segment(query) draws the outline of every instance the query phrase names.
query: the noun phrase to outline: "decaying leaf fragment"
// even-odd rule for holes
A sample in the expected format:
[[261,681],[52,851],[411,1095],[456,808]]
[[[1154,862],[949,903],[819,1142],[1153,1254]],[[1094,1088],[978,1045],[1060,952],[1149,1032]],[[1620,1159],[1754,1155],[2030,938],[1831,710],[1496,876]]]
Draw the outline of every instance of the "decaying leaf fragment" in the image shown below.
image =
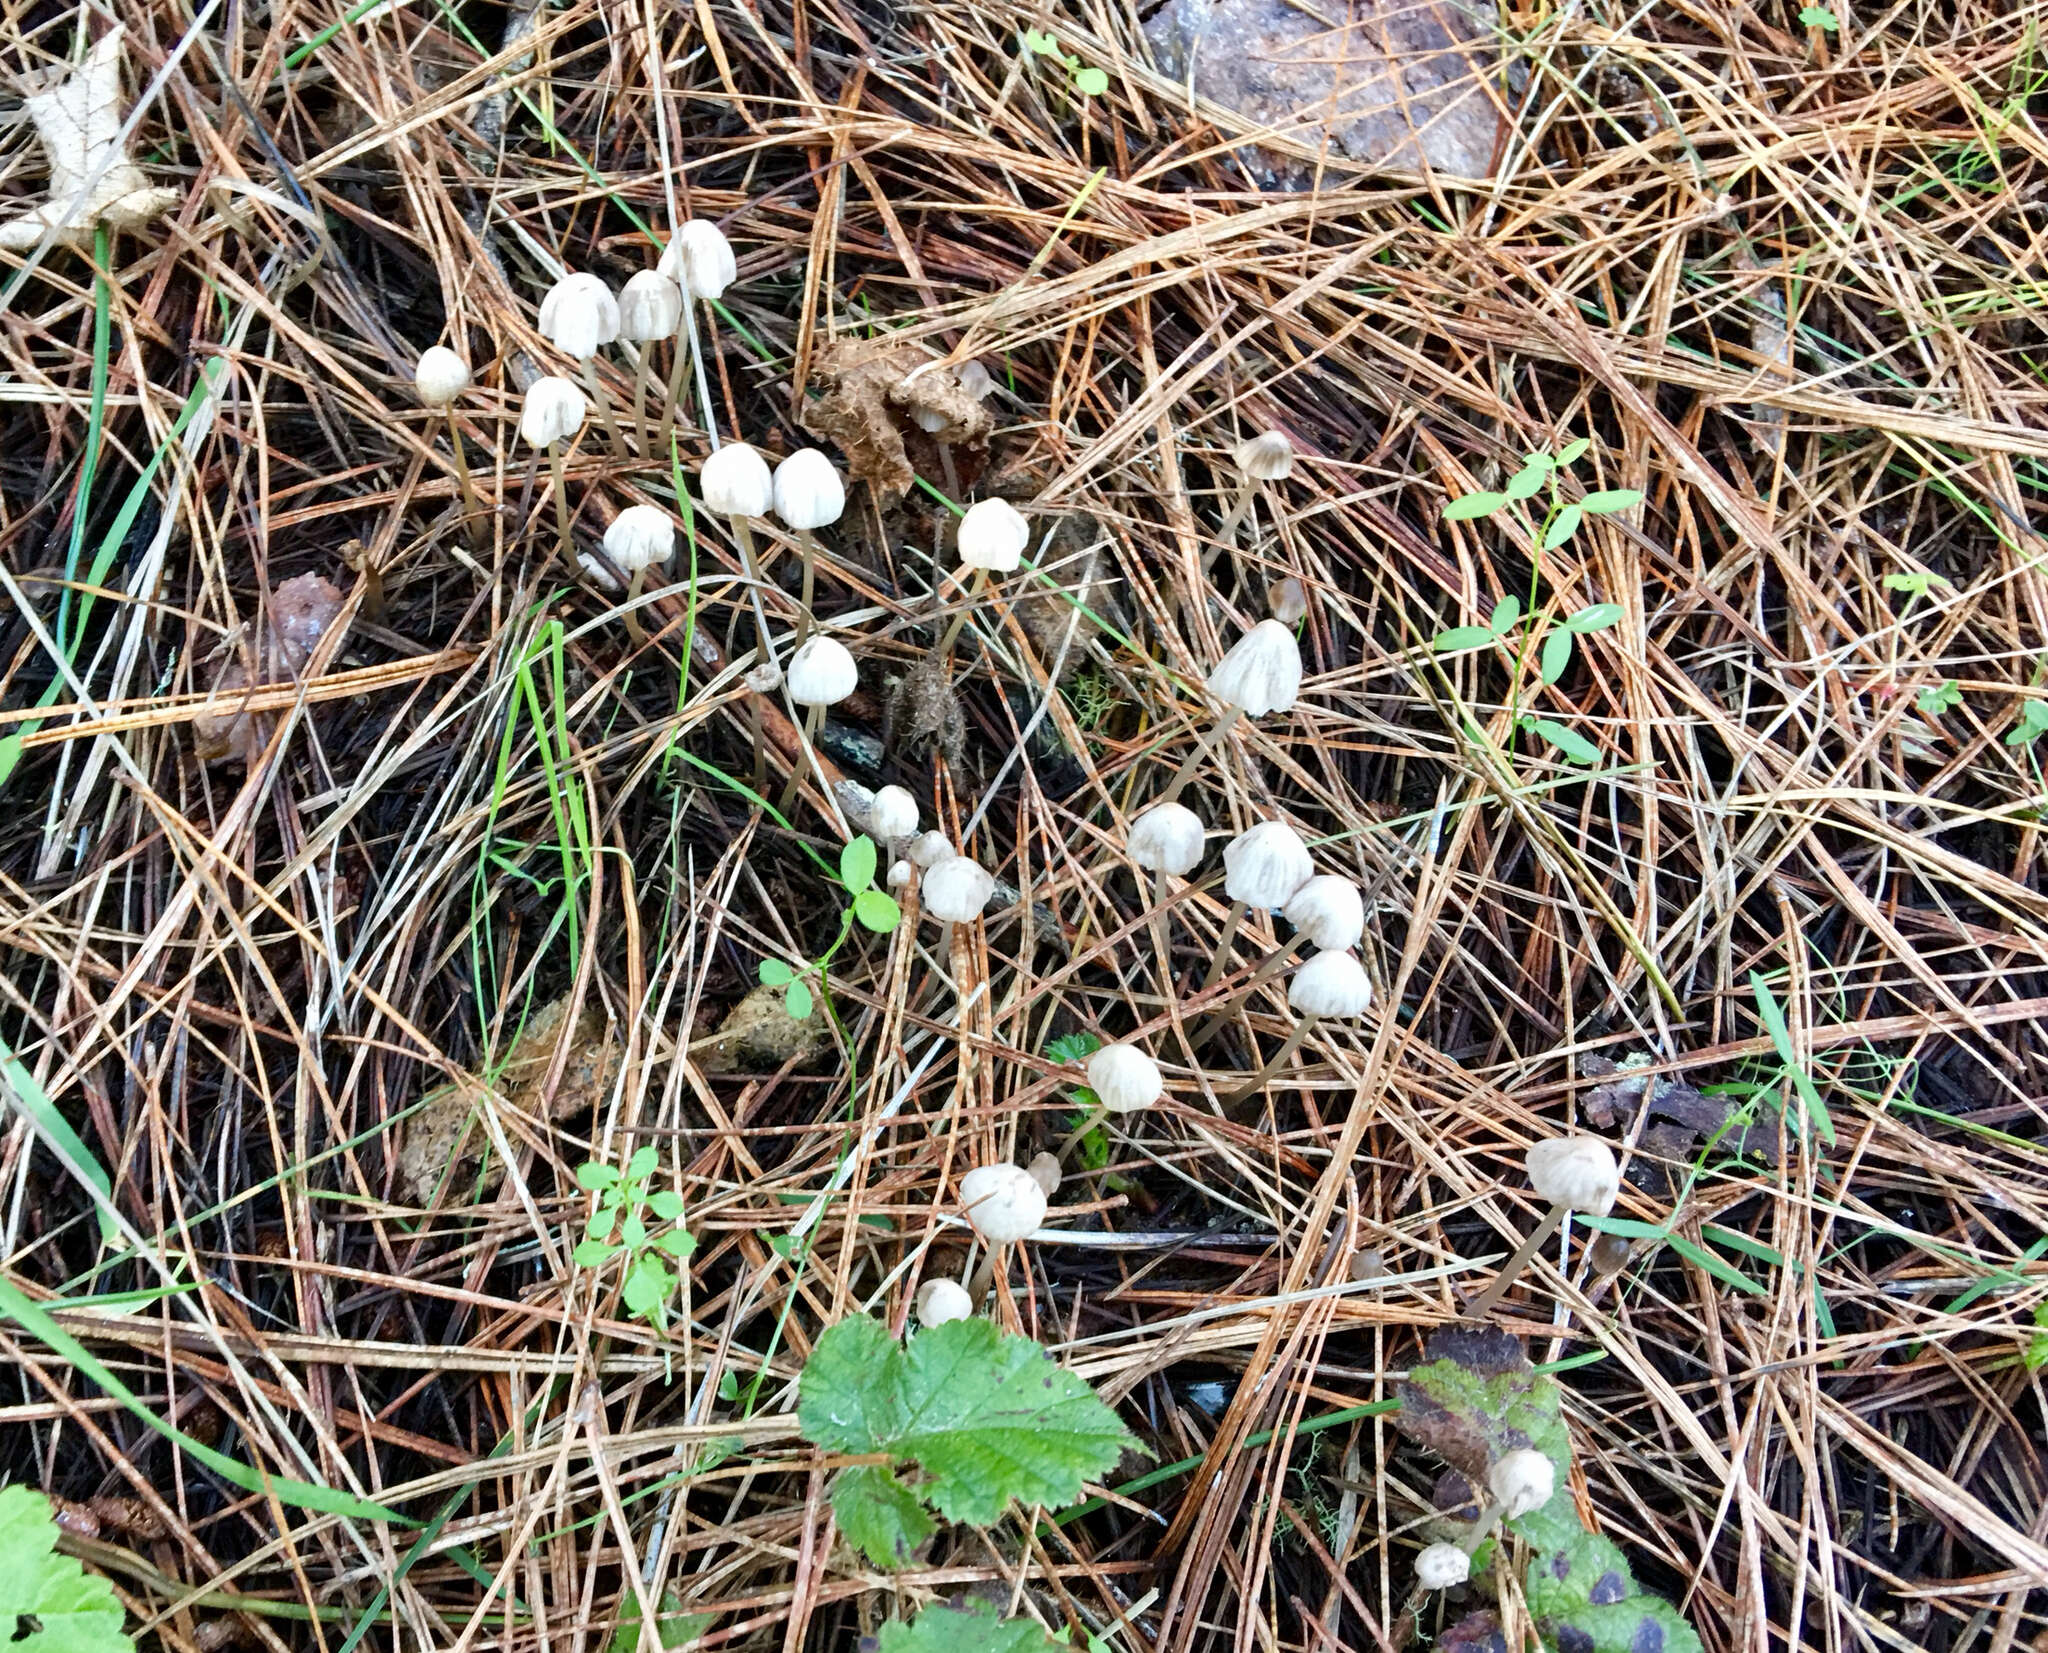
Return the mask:
[[260,755],[269,738],[271,720],[236,705],[255,690],[287,684],[300,679],[325,633],[335,622],[345,601],[337,588],[318,574],[306,574],[282,583],[271,592],[261,622],[245,629],[212,691],[223,708],[194,717],[193,727],[198,754],[203,760],[233,759],[248,763]]
[[791,1017],[785,1007],[783,986],[763,984],[754,988],[727,1012],[714,1037],[705,1043],[705,1069],[713,1072],[774,1070],[795,1059],[801,1066],[825,1054],[831,1043],[825,1016],[817,1013],[801,1020]]
[[[504,1059],[493,1070],[432,1096],[408,1123],[396,1170],[399,1197],[424,1203],[445,1181],[460,1175],[487,1152],[490,1134],[476,1116],[479,1093],[488,1085],[499,1096],[506,1111],[561,1122],[602,1103],[618,1064],[618,1051],[607,1019],[596,1008],[586,1008],[569,1034],[570,1046],[559,1081],[551,1095],[543,1092],[569,1011],[570,999],[566,994],[531,1015]],[[487,1195],[503,1180],[504,1166],[494,1155],[483,1173],[482,1188]]]
[[40,207],[0,224],[0,246],[19,251],[31,250],[52,234],[63,243],[87,243],[100,222],[114,229],[135,229],[171,211],[182,198],[178,190],[153,185],[129,158],[121,137],[123,33],[118,27],[102,38],[79,66],[52,71],[23,101],[42,143],[50,171],[50,199]]
[[993,417],[951,368],[939,365],[917,348],[880,341],[850,341],[825,347],[816,358],[815,373],[825,393],[804,412],[805,429],[836,444],[846,456],[851,475],[870,484],[885,507],[905,495],[916,475],[906,448],[906,431],[926,428],[934,439],[956,447],[982,445],[993,428]]

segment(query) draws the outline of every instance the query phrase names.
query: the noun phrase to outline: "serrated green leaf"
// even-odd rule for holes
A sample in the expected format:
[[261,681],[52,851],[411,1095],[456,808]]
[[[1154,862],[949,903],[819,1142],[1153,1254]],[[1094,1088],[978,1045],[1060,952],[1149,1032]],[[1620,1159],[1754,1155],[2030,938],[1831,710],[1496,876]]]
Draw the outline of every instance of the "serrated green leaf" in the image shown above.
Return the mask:
[[1542,541],[1542,550],[1554,550],[1568,541],[1578,529],[1583,515],[1581,506],[1574,504],[1565,507],[1551,523]]
[[[671,1590],[663,1592],[657,1608],[656,1635],[662,1649],[675,1649],[705,1634],[716,1624],[717,1613],[686,1613],[675,1593]],[[621,1604],[617,1626],[606,1645],[606,1653],[638,1653],[642,1615],[637,1592],[628,1589]]]
[[856,895],[872,886],[877,862],[877,852],[874,843],[864,835],[856,837],[843,847],[839,858],[840,880],[850,894]]
[[916,1495],[889,1470],[877,1465],[848,1467],[834,1479],[829,1497],[840,1532],[876,1565],[901,1569],[912,1561],[915,1551],[938,1529]]
[[821,1336],[799,1382],[799,1422],[804,1438],[829,1450],[888,1455],[917,1463],[928,1477],[916,1489],[946,1519],[985,1525],[997,1520],[1013,1500],[1057,1508],[1079,1500],[1084,1479],[1102,1476],[1136,1441],[1083,1380],[1059,1368],[1031,1338],[1004,1335],[988,1320],[955,1321],[924,1332],[905,1350],[875,1320],[853,1316]]
[[800,980],[791,982],[786,989],[784,1003],[786,1013],[792,1020],[801,1021],[807,1019],[812,1012],[814,1000],[810,988]]
[[1497,639],[1491,630],[1482,626],[1461,626],[1448,629],[1436,635],[1430,643],[1436,652],[1452,652],[1476,648],[1494,643]]
[[1605,514],[1626,510],[1642,502],[1644,496],[1641,490],[1630,489],[1596,491],[1587,495],[1579,503],[1579,508],[1590,514]]
[[1559,467],[1568,466],[1583,456],[1590,446],[1590,438],[1581,437],[1571,442],[1556,455],[1556,462]]
[[853,906],[854,917],[867,929],[876,933],[887,933],[895,929],[901,921],[902,913],[897,903],[890,895],[878,889],[869,889],[861,892],[855,899]]
[[941,1604],[926,1608],[912,1624],[894,1620],[881,1627],[876,1653],[1041,1653],[1053,1645],[1039,1625],[1027,1619],[997,1620],[992,1609],[970,1598],[964,1610]]
[[763,985],[776,986],[785,985],[796,978],[797,972],[792,966],[778,959],[764,958],[758,965],[758,978]]
[[1653,1595],[1639,1594],[1619,1603],[1585,1607],[1546,1624],[1546,1642],[1557,1645],[1555,1626],[1568,1625],[1586,1639],[1576,1644],[1583,1653],[1640,1653],[1644,1648],[1655,1647],[1662,1653],[1701,1653],[1701,1642],[1688,1623],[1665,1601]]
[[1049,1061],[1062,1063],[1083,1061],[1102,1047],[1103,1041],[1093,1032],[1077,1032],[1056,1036],[1047,1042],[1045,1052]]
[[683,1214],[684,1202],[682,1196],[674,1190],[659,1190],[650,1195],[648,1205],[655,1216],[665,1221],[674,1221]]
[[1569,631],[1578,635],[1586,635],[1610,628],[1624,617],[1625,611],[1620,604],[1609,603],[1592,604],[1567,617],[1563,624]]
[[578,1185],[587,1191],[596,1192],[617,1186],[619,1174],[615,1168],[599,1162],[586,1162],[578,1167],[575,1173],[575,1179]]
[[1109,78],[1105,70],[1098,67],[1087,67],[1075,71],[1073,78],[1074,89],[1082,96],[1100,96],[1107,92],[1109,85]]
[[1785,1017],[1772,990],[1760,972],[1752,972],[1750,979],[1759,1014],[1776,1053],[1800,1098],[1807,1117],[1828,1143],[1834,1144],[1836,1137],[1830,1114],[1814,1083],[1796,1056]]
[[1504,493],[1490,492],[1476,492],[1451,501],[1442,512],[1445,521],[1464,521],[1486,516],[1508,503],[1508,498]]
[[1824,32],[1833,33],[1839,29],[1839,20],[1831,8],[1817,5],[1806,5],[1800,10],[1799,20],[1803,26],[1820,29]]
[[580,1267],[599,1267],[623,1248],[596,1238],[586,1238],[575,1247],[572,1253],[572,1260]]
[[108,1579],[86,1572],[78,1560],[55,1552],[58,1530],[47,1497],[24,1486],[0,1487],[0,1556],[6,1560],[0,1571],[0,1620],[12,1639],[20,1614],[33,1614],[41,1627],[9,1642],[9,1653],[128,1653],[132,1645],[123,1631],[125,1614]]
[[1529,725],[1533,732],[1560,751],[1570,761],[1584,765],[1599,763],[1601,753],[1598,747],[1569,727],[1550,719],[1536,719]]
[[1504,597],[1496,604],[1489,617],[1488,628],[1496,637],[1503,635],[1520,618],[1522,605],[1518,597],[1510,595]]
[[1542,682],[1548,685],[1557,683],[1568,667],[1573,653],[1574,637],[1568,629],[1561,628],[1547,633],[1542,644],[1540,674]]
[[1532,497],[1543,488],[1551,473],[1552,463],[1547,456],[1532,456],[1520,471],[1505,484],[1504,493],[1509,501],[1522,501]]

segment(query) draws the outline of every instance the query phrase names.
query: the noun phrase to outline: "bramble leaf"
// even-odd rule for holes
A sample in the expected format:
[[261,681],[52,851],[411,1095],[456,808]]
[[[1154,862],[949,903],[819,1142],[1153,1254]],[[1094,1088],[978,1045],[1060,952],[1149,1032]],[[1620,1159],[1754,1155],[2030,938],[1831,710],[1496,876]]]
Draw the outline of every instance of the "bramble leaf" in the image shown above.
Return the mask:
[[897,1620],[884,1625],[879,1634],[876,1653],[1041,1653],[1053,1646],[1039,1625],[1028,1619],[997,1620],[991,1608],[970,1598],[965,1609],[944,1605],[929,1606],[910,1625]]
[[1560,628],[1552,631],[1545,636],[1542,648],[1540,674],[1542,682],[1548,685],[1557,683],[1569,665],[1574,648],[1574,637],[1569,629]]
[[883,891],[871,888],[861,891],[855,898],[853,909],[856,919],[867,929],[876,933],[887,933],[897,927],[902,917],[900,908],[894,899]]
[[[54,1552],[59,1533],[47,1497],[24,1486],[0,1488],[0,1555],[6,1558],[5,1574],[0,1574],[0,1624],[11,1653],[129,1653],[132,1645],[123,1631],[125,1613],[108,1579],[86,1572],[79,1560]],[[19,1636],[19,1615],[33,1615],[40,1628]]]
[[1489,628],[1482,626],[1459,626],[1445,630],[1432,639],[1432,648],[1438,652],[1454,652],[1488,645],[1496,641],[1495,635]]
[[1101,1048],[1103,1041],[1093,1032],[1076,1032],[1056,1036],[1048,1041],[1045,1050],[1047,1060],[1062,1063],[1083,1061]]
[[1509,502],[1507,494],[1492,492],[1476,492],[1452,501],[1444,508],[1443,517],[1445,521],[1464,521],[1488,515]]
[[[676,1593],[664,1590],[658,1606],[655,1628],[660,1648],[673,1649],[705,1634],[716,1623],[716,1613],[684,1613]],[[617,1626],[606,1645],[605,1653],[638,1653],[642,1615],[637,1592],[628,1589],[621,1604]]]
[[1646,1647],[1658,1647],[1662,1653],[1700,1653],[1701,1643],[1689,1624],[1668,1603],[1653,1595],[1641,1594],[1617,1604],[1587,1607],[1545,1625],[1546,1641],[1564,1653],[1638,1653]]
[[868,1557],[882,1565],[901,1569],[912,1561],[916,1549],[936,1531],[936,1524],[926,1512],[918,1497],[889,1470],[879,1465],[862,1465],[843,1470],[832,1483],[830,1499],[839,1531]]

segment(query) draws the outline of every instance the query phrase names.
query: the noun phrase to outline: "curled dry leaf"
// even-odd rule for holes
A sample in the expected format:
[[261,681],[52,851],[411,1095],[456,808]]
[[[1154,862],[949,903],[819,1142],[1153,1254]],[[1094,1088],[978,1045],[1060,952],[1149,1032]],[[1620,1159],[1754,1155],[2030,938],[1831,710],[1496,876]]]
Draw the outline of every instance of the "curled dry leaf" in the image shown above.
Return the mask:
[[1590,1123],[1605,1129],[1627,1124],[1645,1104],[1657,1138],[1650,1146],[1666,1157],[1684,1160],[1701,1141],[1717,1139],[1717,1148],[1741,1156],[1755,1151],[1776,1164],[1778,1153],[1778,1126],[1775,1117],[1746,1125],[1731,1125],[1733,1106],[1729,1098],[1708,1095],[1686,1082],[1635,1071],[1632,1061],[1616,1062],[1596,1056],[1585,1059],[1584,1072],[1603,1081],[1586,1095],[1584,1103]]
[[837,445],[845,455],[851,476],[869,484],[885,507],[905,495],[916,475],[906,448],[906,433],[919,430],[914,417],[919,412],[942,417],[946,422],[933,436],[953,446],[979,446],[993,429],[992,415],[962,386],[952,369],[934,365],[931,358],[913,347],[856,340],[827,347],[816,357],[815,374],[825,390],[803,415],[804,429]]
[[129,159],[120,132],[122,121],[121,80],[124,34],[118,27],[102,38],[78,66],[52,72],[23,102],[41,141],[50,171],[50,198],[44,205],[0,225],[0,246],[19,251],[32,249],[50,235],[65,243],[87,243],[99,222],[116,229],[135,229],[171,211],[182,198],[178,190],[151,186],[142,171]]
[[[431,1097],[409,1122],[396,1169],[399,1196],[424,1204],[442,1184],[484,1155],[490,1137],[475,1115],[477,1094],[487,1086],[495,1091],[507,1111],[559,1123],[600,1104],[618,1067],[618,1052],[608,1020],[596,1008],[586,1008],[568,1034],[570,1045],[558,1083],[550,1093],[545,1085],[568,1018],[570,999],[565,995],[532,1014],[500,1065]],[[482,1178],[486,1195],[502,1181],[505,1167],[493,1157]]]
[[193,726],[198,756],[208,761],[227,758],[247,762],[259,756],[268,739],[272,720],[237,708],[234,701],[258,689],[280,686],[299,680],[326,632],[337,618],[345,601],[337,588],[318,574],[305,574],[280,584],[270,594],[260,623],[243,628],[231,658],[214,685],[213,695],[225,708],[195,716]]

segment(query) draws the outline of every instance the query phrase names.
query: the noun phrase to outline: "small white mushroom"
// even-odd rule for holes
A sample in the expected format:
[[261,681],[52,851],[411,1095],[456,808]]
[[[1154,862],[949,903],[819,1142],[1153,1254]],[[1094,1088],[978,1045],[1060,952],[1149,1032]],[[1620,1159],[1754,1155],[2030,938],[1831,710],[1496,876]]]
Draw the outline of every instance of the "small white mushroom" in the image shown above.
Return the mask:
[[1255,1093],[1290,1059],[1323,1018],[1350,1019],[1364,1015],[1373,998],[1370,979],[1360,962],[1349,952],[1331,951],[1318,953],[1298,970],[1289,983],[1288,1004],[1300,1017],[1291,1033],[1257,1075],[1230,1100],[1236,1101]]
[[920,1324],[928,1330],[953,1321],[968,1319],[973,1315],[974,1305],[965,1288],[953,1280],[940,1278],[928,1281],[921,1285],[915,1300],[915,1312]]
[[817,544],[813,531],[839,521],[845,506],[845,484],[828,456],[816,448],[803,448],[789,455],[776,467],[771,484],[774,512],[796,535],[803,567],[798,628],[799,644],[808,633],[812,620]]
[[1206,830],[1200,818],[1184,806],[1174,803],[1162,803],[1145,810],[1132,822],[1126,845],[1132,858],[1140,867],[1162,874],[1184,875],[1199,863],[1204,853]]
[[555,500],[560,551],[565,561],[574,561],[562,443],[580,431],[588,413],[588,405],[580,389],[568,379],[544,375],[527,389],[522,408],[519,434],[531,446],[547,449]]
[[1116,1043],[1102,1046],[1087,1059],[1086,1068],[1089,1086],[1109,1112],[1127,1113],[1149,1108],[1164,1092],[1164,1082],[1158,1065],[1147,1052],[1134,1044]]
[[1203,735],[1168,784],[1163,797],[1170,801],[1176,798],[1203,759],[1243,716],[1259,717],[1291,711],[1297,701],[1303,670],[1299,646],[1291,630],[1275,619],[1260,620],[1226,654],[1204,681],[1207,693],[1225,707],[1222,714]]
[[873,795],[868,816],[870,829],[875,839],[888,843],[911,838],[917,831],[919,811],[915,798],[907,789],[889,784],[881,788]]
[[944,924],[970,923],[981,916],[993,894],[994,882],[992,875],[971,859],[955,855],[927,868],[921,887],[921,899],[926,912]]
[[1416,1559],[1416,1579],[1422,1589],[1434,1591],[1448,1589],[1466,1582],[1470,1574],[1470,1557],[1458,1546],[1448,1543],[1434,1543],[1422,1550]]
[[482,516],[453,409],[456,400],[472,381],[471,370],[462,357],[448,347],[435,344],[421,354],[415,370],[416,391],[423,406],[445,414],[464,511],[474,541],[482,532]]
[[1534,1144],[1525,1160],[1533,1188],[1551,1204],[1545,1216],[1506,1263],[1488,1288],[1462,1311],[1464,1317],[1475,1318],[1491,1310],[1571,1209],[1603,1217],[1611,1210],[1619,1194],[1620,1169],[1612,1151],[1603,1140],[1582,1136],[1547,1139]]
[[1553,1496],[1555,1483],[1554,1465],[1548,1456],[1536,1450],[1525,1448],[1507,1452],[1490,1467],[1488,1475],[1488,1487],[1506,1519],[1517,1519],[1547,1504]]
[[718,300],[737,277],[736,255],[727,237],[710,220],[692,219],[682,226],[658,260],[659,271],[677,284],[689,298],[710,302]]
[[912,864],[923,869],[928,869],[954,857],[956,853],[951,843],[940,831],[932,830],[919,835],[907,846],[906,855]]
[[[858,667],[851,653],[831,636],[813,635],[792,655],[786,674],[787,691],[792,702],[807,708],[802,730],[805,753],[813,753],[826,708],[849,697],[858,685]],[[805,763],[800,755],[778,805],[786,817],[795,800]]]
[[1007,1162],[972,1169],[960,1180],[960,1198],[967,1221],[984,1242],[992,1246],[1014,1243],[1025,1239],[1042,1225],[1048,1206],[1047,1193],[1025,1168]]
[[1264,910],[1282,908],[1313,875],[1313,864],[1306,846],[1286,823],[1271,821],[1260,823],[1233,838],[1224,850],[1225,892],[1232,901],[1201,989],[1206,993],[1220,980],[1238,930],[1247,912],[1254,907]]

